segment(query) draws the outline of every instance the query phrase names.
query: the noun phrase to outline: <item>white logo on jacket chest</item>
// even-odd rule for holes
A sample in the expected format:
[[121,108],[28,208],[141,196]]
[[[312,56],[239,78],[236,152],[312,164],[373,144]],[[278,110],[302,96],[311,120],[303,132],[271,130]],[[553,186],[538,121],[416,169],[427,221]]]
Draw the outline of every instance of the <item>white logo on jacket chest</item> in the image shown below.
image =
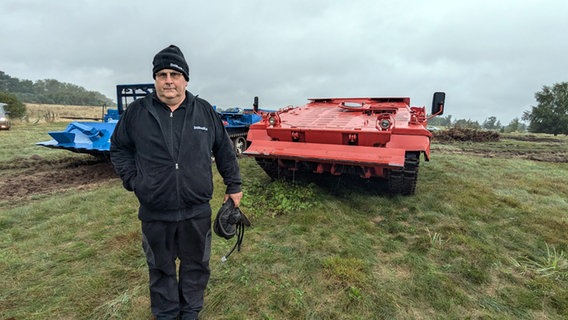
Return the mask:
[[196,130],[208,131],[208,128],[207,127],[199,126],[194,126],[193,129]]

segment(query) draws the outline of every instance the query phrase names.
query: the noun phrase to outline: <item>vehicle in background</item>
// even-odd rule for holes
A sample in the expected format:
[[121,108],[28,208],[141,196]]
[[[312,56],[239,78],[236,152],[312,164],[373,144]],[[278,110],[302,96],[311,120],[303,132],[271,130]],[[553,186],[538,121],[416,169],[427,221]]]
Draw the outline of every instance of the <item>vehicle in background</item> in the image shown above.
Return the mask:
[[432,133],[426,129],[429,118],[443,114],[445,97],[445,92],[435,92],[433,98],[431,116],[427,115],[425,107],[411,106],[409,97],[345,98],[328,98],[312,99],[305,105],[298,107],[288,107],[275,112],[264,113],[261,121],[251,126],[247,138],[250,144],[244,154],[253,157],[262,169],[273,179],[282,178],[286,179],[313,174],[348,175],[358,176],[364,179],[387,179],[389,191],[393,194],[411,195],[415,193],[419,163],[422,154],[427,162],[430,158],[430,145]]
[[9,130],[11,126],[11,124],[8,115],[9,113],[10,112],[6,111],[5,106],[7,106],[8,105],[4,103],[0,103],[0,129],[5,130]]

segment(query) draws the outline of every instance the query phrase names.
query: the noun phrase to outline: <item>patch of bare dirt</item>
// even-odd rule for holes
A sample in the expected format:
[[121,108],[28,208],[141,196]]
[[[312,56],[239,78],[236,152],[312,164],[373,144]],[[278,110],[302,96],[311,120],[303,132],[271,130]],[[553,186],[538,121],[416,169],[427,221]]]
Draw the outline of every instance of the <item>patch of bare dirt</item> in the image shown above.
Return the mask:
[[0,169],[2,172],[2,177],[0,180],[0,203],[5,203],[9,207],[12,203],[25,201],[36,195],[49,194],[75,189],[79,189],[84,190],[118,178],[113,169],[110,163],[94,159],[92,160],[87,160],[72,158],[68,158],[56,161],[51,161],[45,160],[37,156],[34,156],[27,159],[22,159],[6,164],[0,164]]
[[564,163],[568,163],[568,153],[550,151],[548,152],[540,150],[541,151],[525,151],[503,150],[496,151],[494,150],[474,150],[452,149],[441,148],[434,146],[430,149],[435,153],[469,155],[487,158],[511,158],[543,162]]
[[[433,141],[437,143],[431,146],[431,150],[436,153],[457,154],[469,155],[490,158],[511,158],[545,162],[564,163],[568,163],[568,150],[565,140],[552,137],[532,135],[509,135],[502,137],[498,132],[487,130],[483,130],[464,128],[451,128],[446,130],[438,131],[433,132]],[[518,144],[508,142],[505,140],[513,140],[531,142],[531,144],[522,146]],[[495,142],[499,142],[499,144],[484,145],[485,142],[490,143]],[[446,148],[439,145],[450,145],[454,148]],[[461,142],[473,142],[474,144],[463,143]]]
[[558,143],[562,143],[563,141],[562,139],[550,137],[545,137],[533,135],[528,134],[530,135],[525,135],[513,136],[515,135],[508,136],[508,139],[523,141],[536,142],[541,142]]
[[433,132],[433,138],[437,141],[461,141],[484,142],[494,142],[499,141],[500,135],[498,132],[486,130],[481,130],[466,128],[461,128],[458,127],[445,130]]

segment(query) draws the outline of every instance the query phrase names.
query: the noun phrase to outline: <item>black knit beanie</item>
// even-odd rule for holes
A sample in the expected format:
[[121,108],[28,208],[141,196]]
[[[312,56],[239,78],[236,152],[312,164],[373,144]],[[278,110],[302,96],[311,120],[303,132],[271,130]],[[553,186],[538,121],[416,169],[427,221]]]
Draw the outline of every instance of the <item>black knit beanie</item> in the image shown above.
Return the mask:
[[169,69],[176,70],[182,73],[187,82],[189,80],[188,69],[188,65],[181,51],[178,47],[174,45],[170,45],[170,46],[162,50],[155,55],[153,61],[153,78],[155,79],[157,72],[163,69]]

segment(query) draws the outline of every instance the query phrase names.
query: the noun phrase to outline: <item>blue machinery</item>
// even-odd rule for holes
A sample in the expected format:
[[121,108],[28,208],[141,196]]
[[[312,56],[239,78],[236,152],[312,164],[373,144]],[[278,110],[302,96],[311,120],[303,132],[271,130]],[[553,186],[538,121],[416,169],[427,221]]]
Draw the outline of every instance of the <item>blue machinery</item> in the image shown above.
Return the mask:
[[[50,148],[63,149],[78,153],[83,153],[90,154],[94,156],[108,159],[110,150],[110,138],[120,116],[128,105],[130,103],[153,92],[155,88],[153,84],[128,84],[124,85],[117,85],[116,89],[117,97],[117,109],[107,109],[101,122],[88,122],[74,121],[70,123],[64,131],[48,132],[52,140],[36,143],[38,145]],[[239,156],[247,147],[246,136],[250,125],[257,122],[263,118],[252,109],[231,108],[225,111],[219,112],[221,118],[229,135],[234,143],[235,151]],[[258,109],[258,101],[255,97],[255,109]]]

